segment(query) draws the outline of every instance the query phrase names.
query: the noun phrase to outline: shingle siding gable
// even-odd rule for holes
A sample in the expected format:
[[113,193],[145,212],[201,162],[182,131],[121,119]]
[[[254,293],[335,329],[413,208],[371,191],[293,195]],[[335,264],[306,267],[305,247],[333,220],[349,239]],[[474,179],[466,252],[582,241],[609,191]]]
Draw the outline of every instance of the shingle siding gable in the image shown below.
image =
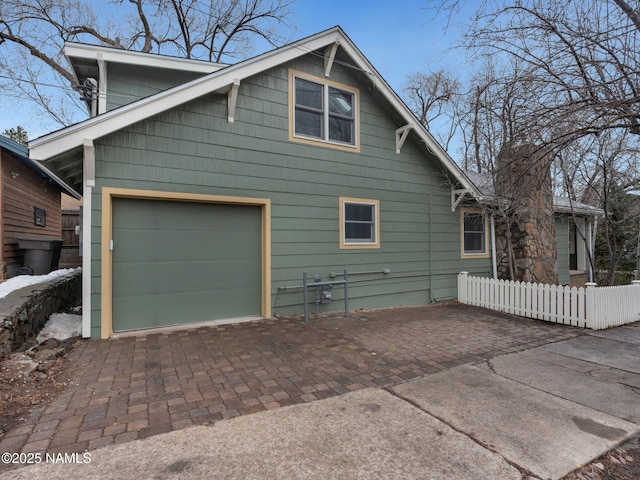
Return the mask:
[[159,92],[203,76],[205,74],[194,72],[187,72],[142,66],[110,63],[107,68],[107,111],[126,105]]

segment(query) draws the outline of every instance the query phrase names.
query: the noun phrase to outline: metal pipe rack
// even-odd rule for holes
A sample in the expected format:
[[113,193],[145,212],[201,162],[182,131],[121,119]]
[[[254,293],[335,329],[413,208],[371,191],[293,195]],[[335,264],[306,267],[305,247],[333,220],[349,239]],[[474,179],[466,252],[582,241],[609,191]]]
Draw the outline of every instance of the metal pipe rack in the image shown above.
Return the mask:
[[[332,287],[335,285],[344,285],[344,295],[345,317],[349,318],[348,309],[348,273],[346,268],[343,273],[343,280],[322,281],[308,282],[306,270],[303,273],[304,305],[304,322],[308,324],[308,288],[315,288],[328,286]],[[316,298],[316,316],[318,313],[317,309],[319,301]]]

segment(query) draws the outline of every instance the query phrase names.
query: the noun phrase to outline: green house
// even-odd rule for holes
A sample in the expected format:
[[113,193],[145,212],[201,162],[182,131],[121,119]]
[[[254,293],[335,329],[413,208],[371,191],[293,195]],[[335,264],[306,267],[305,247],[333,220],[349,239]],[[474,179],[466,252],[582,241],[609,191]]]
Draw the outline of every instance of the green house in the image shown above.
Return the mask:
[[[455,203],[456,191],[463,190],[478,198],[482,196],[341,29],[336,27],[232,66],[69,43],[65,52],[80,82],[87,86],[88,105],[94,117],[30,142],[30,154],[83,194],[83,335],[103,339],[117,332],[207,322],[227,322],[303,312],[303,274],[335,284],[331,290],[331,303],[318,303],[319,312],[343,309],[343,271],[347,271],[350,310],[426,304],[456,298],[456,275],[462,270],[485,276],[491,275],[490,242],[480,250],[464,251],[462,211]],[[315,288],[308,293],[312,311],[316,306]],[[486,231],[466,233],[489,237]]]

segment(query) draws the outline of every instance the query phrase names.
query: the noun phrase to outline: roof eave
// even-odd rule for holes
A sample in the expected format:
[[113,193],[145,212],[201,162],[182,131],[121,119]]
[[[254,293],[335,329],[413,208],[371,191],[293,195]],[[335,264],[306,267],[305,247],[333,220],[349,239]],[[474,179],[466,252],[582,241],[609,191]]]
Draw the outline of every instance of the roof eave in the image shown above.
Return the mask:
[[66,42],[64,48],[64,55],[71,64],[74,58],[89,60],[103,60],[107,62],[154,67],[203,73],[210,73],[229,66],[225,64],[192,59],[181,58],[158,54],[152,54],[126,50],[110,47],[106,47],[70,42]]
[[[574,205],[573,208],[560,205],[554,204],[553,209],[554,213],[559,214],[574,214],[579,216],[599,218],[604,217],[604,210],[597,208],[588,206],[586,207]],[[488,207],[492,207],[509,206],[510,204],[509,200],[502,198],[502,199],[490,196],[481,196],[478,200],[478,202],[487,206]]]
[[93,140],[139,121],[220,89],[231,84],[238,79],[242,80],[268,68],[273,64],[283,63],[301,55],[300,50],[313,51],[341,39],[340,30],[332,29],[299,42],[295,42],[285,47],[267,52],[257,57],[223,69],[132,103],[58,131],[43,136],[29,142],[30,154],[32,158],[43,161],[83,145],[84,139]]
[[32,158],[43,161],[82,145],[85,139],[93,140],[156,114],[217,90],[279,64],[285,63],[308,53],[338,42],[343,49],[371,79],[374,85],[390,104],[413,129],[426,146],[454,178],[477,199],[482,197],[480,192],[420,122],[344,32],[338,26],[327,30],[237,64],[122,107],[64,129],[36,139],[29,144]]
[[574,214],[587,217],[601,218],[605,216],[604,210],[594,207],[589,207],[573,206],[573,208],[569,207],[561,206],[554,206],[554,212],[558,213],[569,214]]
[[38,169],[51,179],[50,180],[57,184],[63,192],[72,197],[77,199],[81,199],[82,195],[68,185],[56,175],[46,167],[40,163],[31,159],[26,159],[36,165]]

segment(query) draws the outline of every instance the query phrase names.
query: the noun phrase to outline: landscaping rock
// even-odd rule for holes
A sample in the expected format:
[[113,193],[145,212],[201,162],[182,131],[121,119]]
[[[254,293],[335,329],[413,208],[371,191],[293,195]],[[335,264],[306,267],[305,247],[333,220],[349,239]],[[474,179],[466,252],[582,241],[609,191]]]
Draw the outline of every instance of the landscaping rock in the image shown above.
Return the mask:
[[34,361],[31,357],[22,353],[17,353],[12,355],[9,361],[9,366],[14,368],[20,374],[27,376],[33,372],[38,366],[38,362]]
[[40,363],[49,361],[59,357],[65,354],[68,349],[62,346],[60,347],[41,350],[34,352],[33,358],[36,362]]

